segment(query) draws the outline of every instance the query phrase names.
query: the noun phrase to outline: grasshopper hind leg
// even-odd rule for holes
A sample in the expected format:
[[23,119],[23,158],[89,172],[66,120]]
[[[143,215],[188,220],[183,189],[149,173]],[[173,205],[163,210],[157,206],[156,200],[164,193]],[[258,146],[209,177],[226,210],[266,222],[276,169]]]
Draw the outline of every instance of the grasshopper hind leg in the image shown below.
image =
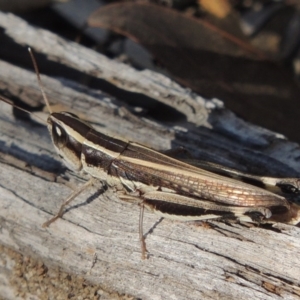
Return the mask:
[[139,223],[139,238],[141,246],[141,255],[143,260],[148,258],[148,251],[146,245],[145,237],[143,229],[143,225],[144,211],[145,207],[143,202],[145,201],[139,196],[134,196],[123,192],[119,192],[118,195],[119,198],[124,201],[137,204],[140,206]]
[[143,225],[144,209],[144,205],[142,202],[140,205],[139,226],[139,237],[141,245],[142,258],[143,260],[148,258],[148,251],[146,247],[145,237],[143,231]]

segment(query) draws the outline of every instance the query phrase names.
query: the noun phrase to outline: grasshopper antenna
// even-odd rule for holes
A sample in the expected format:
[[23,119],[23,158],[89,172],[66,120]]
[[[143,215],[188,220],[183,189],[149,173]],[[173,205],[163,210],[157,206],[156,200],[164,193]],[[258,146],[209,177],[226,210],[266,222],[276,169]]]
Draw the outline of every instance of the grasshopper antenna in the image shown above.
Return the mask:
[[39,119],[42,123],[47,125],[47,121],[46,123],[44,119],[43,119],[37,115],[19,106],[14,104],[13,101],[10,100],[5,97],[1,96],[0,95],[0,100],[18,109],[31,115],[32,114],[34,114],[35,117]]
[[33,53],[30,47],[28,47],[28,50],[30,54],[33,64],[37,77],[39,86],[40,89],[44,100],[46,104],[48,110],[51,115],[52,111],[52,110],[50,106],[49,101],[45,93],[40,76],[40,75],[37,63]]

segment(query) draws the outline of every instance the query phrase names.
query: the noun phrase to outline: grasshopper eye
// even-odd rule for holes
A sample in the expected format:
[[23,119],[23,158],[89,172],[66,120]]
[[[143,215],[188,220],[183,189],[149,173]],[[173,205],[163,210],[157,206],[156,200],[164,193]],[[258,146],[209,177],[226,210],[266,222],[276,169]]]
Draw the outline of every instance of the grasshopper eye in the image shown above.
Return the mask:
[[64,148],[67,143],[67,135],[65,130],[60,126],[56,124],[53,124],[52,129],[52,135],[54,144],[59,148]]

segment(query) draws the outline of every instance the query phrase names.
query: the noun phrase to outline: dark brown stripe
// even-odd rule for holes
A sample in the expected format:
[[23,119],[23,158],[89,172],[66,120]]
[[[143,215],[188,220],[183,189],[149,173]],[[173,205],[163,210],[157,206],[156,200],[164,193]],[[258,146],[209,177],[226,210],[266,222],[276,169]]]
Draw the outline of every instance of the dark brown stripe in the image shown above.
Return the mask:
[[109,169],[112,161],[113,161],[113,158],[103,152],[91,147],[84,144],[83,143],[82,152],[83,156],[84,154],[85,160],[87,165],[90,166],[103,169],[108,172]]
[[130,143],[127,148],[123,151],[122,156],[141,159],[142,160],[155,163],[160,163],[171,166],[174,166],[174,159],[151,149],[147,149],[147,148],[134,143]]
[[232,212],[225,211],[219,210],[214,210],[204,209],[183,205],[154,200],[150,200],[146,199],[148,200],[144,200],[144,203],[150,206],[154,209],[166,214],[182,216],[202,216],[211,214],[214,215],[218,216],[223,219],[232,219],[236,218],[234,213]]
[[52,113],[50,117],[49,117],[51,120],[51,116],[52,116],[65,124],[70,127],[75,131],[79,133],[81,136],[85,137],[90,130],[91,130],[91,126],[83,122],[78,118],[78,120],[75,116],[75,115],[70,116],[70,115],[62,113]]
[[122,141],[122,140],[111,137],[96,131],[97,130],[92,129],[86,136],[88,140],[98,146],[114,152],[119,154],[123,152],[126,147],[128,146],[128,142]]
[[115,157],[105,153],[104,148],[118,155],[127,147],[128,143],[118,139],[109,137],[92,129],[88,133],[86,137],[88,141],[94,143],[95,147],[88,145],[83,145],[82,151],[85,157],[86,163],[91,166],[102,168],[109,173],[110,166]]
[[248,184],[250,184],[257,187],[265,189],[266,187],[266,185],[261,181],[257,179],[249,177],[247,177],[247,175],[245,176],[240,176],[240,179],[244,182]]

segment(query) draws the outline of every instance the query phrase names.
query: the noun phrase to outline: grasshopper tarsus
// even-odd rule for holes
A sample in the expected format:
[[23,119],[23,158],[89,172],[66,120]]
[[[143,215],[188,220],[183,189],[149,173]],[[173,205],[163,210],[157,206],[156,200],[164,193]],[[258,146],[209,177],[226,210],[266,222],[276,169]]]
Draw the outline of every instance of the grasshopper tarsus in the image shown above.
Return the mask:
[[42,227],[45,228],[50,226],[50,224],[57,220],[57,219],[61,217],[62,216],[55,215],[57,216],[55,216],[42,224]]

